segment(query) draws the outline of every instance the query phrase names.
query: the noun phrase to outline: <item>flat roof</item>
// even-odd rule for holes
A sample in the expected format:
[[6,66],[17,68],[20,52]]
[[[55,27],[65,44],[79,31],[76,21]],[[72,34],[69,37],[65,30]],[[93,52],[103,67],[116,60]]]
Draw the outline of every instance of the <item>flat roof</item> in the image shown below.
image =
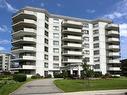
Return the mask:
[[45,9],[39,8],[28,6],[27,6],[23,8],[18,11],[11,16],[13,16],[22,11],[25,10],[33,11],[38,12],[45,13],[51,17],[52,17],[56,18],[54,17],[68,20],[71,20],[83,22],[91,22],[89,23],[103,22],[112,23],[112,20],[110,19],[103,18],[99,18],[92,20],[81,18],[74,17],[59,15],[50,13]]

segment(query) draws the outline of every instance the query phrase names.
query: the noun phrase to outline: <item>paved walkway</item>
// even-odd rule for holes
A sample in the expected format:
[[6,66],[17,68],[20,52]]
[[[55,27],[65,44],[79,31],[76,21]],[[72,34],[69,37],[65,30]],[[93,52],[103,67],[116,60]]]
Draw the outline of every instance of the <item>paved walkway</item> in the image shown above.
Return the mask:
[[48,95],[52,93],[53,94],[58,93],[62,93],[62,91],[56,87],[53,83],[54,79],[39,79],[41,80],[37,80],[29,82],[25,84],[20,88],[13,92],[11,95],[46,95],[47,94]]

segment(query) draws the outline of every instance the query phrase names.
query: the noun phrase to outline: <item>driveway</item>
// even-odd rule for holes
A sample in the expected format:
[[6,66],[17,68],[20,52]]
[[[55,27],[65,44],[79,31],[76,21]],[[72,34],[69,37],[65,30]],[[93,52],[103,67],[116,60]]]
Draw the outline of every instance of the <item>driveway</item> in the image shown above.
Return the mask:
[[41,80],[36,80],[29,82],[25,84],[20,88],[13,92],[11,95],[46,95],[47,93],[47,95],[51,94],[55,93],[54,94],[58,93],[62,93],[62,91],[56,87],[53,83],[54,79],[39,79]]

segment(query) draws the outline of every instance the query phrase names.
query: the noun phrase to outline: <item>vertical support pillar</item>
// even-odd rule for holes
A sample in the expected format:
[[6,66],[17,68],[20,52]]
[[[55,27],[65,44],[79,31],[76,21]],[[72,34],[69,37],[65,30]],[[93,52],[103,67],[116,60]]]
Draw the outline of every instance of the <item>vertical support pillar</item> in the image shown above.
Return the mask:
[[78,65],[78,74],[80,78],[81,76],[81,72],[80,65]]
[[70,74],[73,74],[73,69],[70,69]]

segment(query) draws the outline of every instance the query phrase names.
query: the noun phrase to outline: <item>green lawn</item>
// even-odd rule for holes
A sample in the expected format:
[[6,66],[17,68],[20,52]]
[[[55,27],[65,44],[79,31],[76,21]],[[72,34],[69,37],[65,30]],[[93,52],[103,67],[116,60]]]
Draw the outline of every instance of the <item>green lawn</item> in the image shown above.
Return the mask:
[[105,90],[120,89],[127,89],[127,78],[120,78],[116,79],[109,79],[105,80],[105,79],[94,80],[90,80],[90,84],[88,86],[88,81],[86,80],[55,80],[54,82],[58,88],[59,88],[66,92],[71,92],[82,91],[97,90]]
[[22,85],[27,82],[31,81],[33,79],[27,79],[27,81],[23,82],[16,82],[13,80],[8,80],[6,84],[1,87],[0,88],[0,95],[10,95],[8,94],[14,91]]

